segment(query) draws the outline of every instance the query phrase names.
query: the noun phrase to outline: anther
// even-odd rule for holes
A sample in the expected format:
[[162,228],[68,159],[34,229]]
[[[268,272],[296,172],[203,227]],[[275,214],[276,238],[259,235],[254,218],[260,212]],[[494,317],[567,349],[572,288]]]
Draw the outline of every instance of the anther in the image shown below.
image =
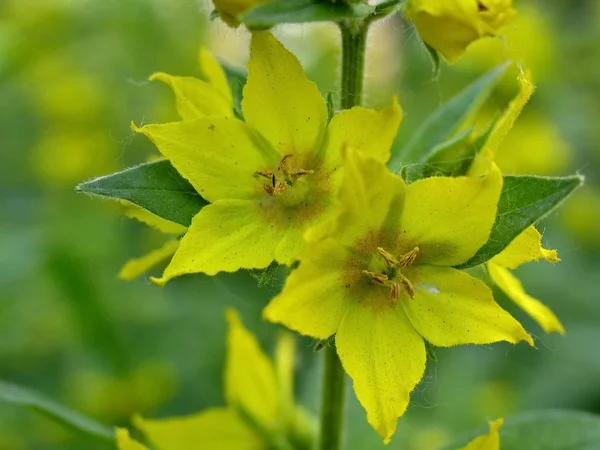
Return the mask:
[[286,163],[289,158],[293,157],[293,154],[287,154],[283,156],[278,166],[278,170],[283,173],[286,173],[287,171],[287,163]]
[[415,296],[414,287],[413,285],[407,277],[401,276],[400,282],[402,286],[407,292],[411,299],[414,299]]
[[274,176],[272,172],[268,171],[258,171],[253,174],[256,176],[260,176],[268,179],[272,179],[273,175]]
[[395,282],[390,284],[390,292],[392,300],[392,306],[396,306],[398,302],[400,291],[400,285]]
[[378,247],[377,250],[382,258],[383,258],[387,266],[394,267],[398,266],[398,262],[394,256],[381,247]]
[[388,279],[387,275],[369,271],[363,269],[363,273],[369,277],[372,281],[376,283],[384,286],[388,284]]
[[295,172],[290,175],[293,180],[295,180],[301,177],[306,175],[310,175],[314,173],[314,170],[309,170],[301,169],[296,172]]
[[275,187],[272,195],[275,196],[276,196],[282,193],[288,186],[288,184],[284,181],[280,181]]
[[416,259],[418,255],[419,251],[419,247],[415,247],[414,249],[404,255],[402,255],[399,262],[400,266],[405,267],[410,266]]

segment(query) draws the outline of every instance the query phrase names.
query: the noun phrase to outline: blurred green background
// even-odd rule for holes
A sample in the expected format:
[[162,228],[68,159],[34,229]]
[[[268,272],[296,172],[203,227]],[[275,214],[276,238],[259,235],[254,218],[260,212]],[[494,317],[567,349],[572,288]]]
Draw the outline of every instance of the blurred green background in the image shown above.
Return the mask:
[[[0,11],[0,378],[29,386],[109,424],[127,424],[134,413],[158,417],[189,413],[224,403],[221,388],[225,330],[224,308],[235,306],[266,348],[271,350],[276,327],[260,321],[260,310],[277,290],[275,286],[258,287],[251,273],[177,279],[161,290],[144,277],[136,282],[122,282],[115,277],[123,263],[156,247],[165,237],[120,213],[118,205],[74,193],[75,183],[147,160],[157,153],[150,143],[129,131],[129,122],[144,123],[176,120],[174,102],[166,86],[145,81],[156,70],[182,75],[198,75],[197,51],[204,44],[227,62],[243,65],[247,56],[247,33],[207,21],[210,6],[199,0],[1,0]],[[559,249],[561,264],[533,263],[517,270],[527,291],[551,307],[563,321],[567,335],[548,335],[497,291],[499,302],[521,320],[536,338],[537,347],[501,345],[439,349],[389,449],[433,450],[453,436],[497,417],[540,408],[569,408],[600,413],[600,286],[600,45],[600,3],[596,1],[521,1],[515,1],[520,15],[506,30],[506,39],[476,43],[456,66],[443,66],[440,78],[433,79],[431,65],[412,28],[395,16],[375,26],[369,40],[366,104],[381,107],[397,92],[406,115],[396,145],[401,145],[429,113],[489,68],[509,57],[532,71],[538,90],[501,150],[500,163],[506,173],[568,174],[578,171],[586,175],[587,183],[563,208],[540,224],[546,246]],[[0,450],[104,448],[32,412],[0,402]],[[337,30],[332,25],[280,27],[276,34],[301,58],[308,73],[324,92],[336,91],[339,50]],[[297,396],[312,412],[317,410],[321,360],[308,339],[299,343]],[[366,423],[365,415],[349,389],[347,441],[351,450],[385,447]],[[515,68],[499,86],[481,115],[486,118],[505,106],[517,90]]]

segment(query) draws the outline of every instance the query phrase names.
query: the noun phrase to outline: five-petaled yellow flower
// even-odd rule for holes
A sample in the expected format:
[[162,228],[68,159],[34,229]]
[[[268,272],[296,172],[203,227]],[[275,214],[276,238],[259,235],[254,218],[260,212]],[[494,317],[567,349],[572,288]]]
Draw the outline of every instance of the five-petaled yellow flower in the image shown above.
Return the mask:
[[336,348],[344,368],[353,380],[356,395],[367,412],[368,421],[387,443],[395,432],[397,420],[408,407],[410,393],[423,376],[426,362],[425,340],[436,346],[446,347],[462,344],[485,344],[500,341],[515,343],[524,340],[533,345],[533,341],[520,324],[494,302],[490,289],[481,281],[453,267],[466,262],[488,239],[495,217],[502,184],[501,173],[492,163],[486,175],[478,177],[431,177],[406,185],[402,178],[389,172],[383,163],[348,149],[345,153],[344,181],[339,191],[340,204],[338,214],[306,234],[309,245],[298,268],[288,278],[282,292],[265,308],[264,318],[321,340],[335,335]]
[[233,272],[241,268],[254,269],[267,267],[273,260],[288,265],[297,259],[304,246],[303,235],[307,229],[323,220],[329,210],[340,182],[342,169],[341,152],[346,145],[366,152],[383,162],[389,159],[391,146],[402,116],[400,108],[395,100],[390,106],[379,111],[358,107],[343,111],[333,117],[329,123],[326,103],[315,85],[307,79],[298,60],[268,32],[253,33],[248,77],[242,105],[245,122],[232,117],[206,117],[169,124],[150,125],[134,129],[149,137],[161,152],[210,204],[195,216],[174,257],[157,284],[162,285],[172,278],[184,274],[201,272],[210,275],[223,271]]
[[[237,313],[231,309],[227,314],[229,327],[224,385],[228,406],[212,408],[194,415],[156,420],[136,418],[135,423],[157,450],[188,450],[194,448],[206,450],[265,450],[273,448],[300,449],[311,448],[313,436],[313,425],[306,412],[295,405],[293,391],[294,353],[294,338],[289,334],[282,335],[276,347],[275,361],[271,360],[261,349],[256,339],[242,324]],[[146,450],[143,446],[130,438],[127,430],[117,430],[117,441],[120,450]]]
[[413,21],[422,39],[431,47],[437,50],[450,62],[456,61],[465,51],[469,44],[483,37],[493,35],[515,15],[511,0],[409,0],[407,7],[407,17]]

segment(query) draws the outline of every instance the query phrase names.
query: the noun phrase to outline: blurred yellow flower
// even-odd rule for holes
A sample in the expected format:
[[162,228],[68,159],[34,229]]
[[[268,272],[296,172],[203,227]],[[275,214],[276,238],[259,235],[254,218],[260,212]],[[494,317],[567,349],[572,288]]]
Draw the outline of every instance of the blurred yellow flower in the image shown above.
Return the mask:
[[414,22],[415,26],[421,37],[429,46],[437,50],[450,62],[455,62],[465,51],[471,43],[485,36],[492,36],[515,15],[511,0],[409,0],[407,6],[407,17]]
[[566,225],[580,242],[586,245],[599,245],[600,243],[600,212],[600,192],[594,186],[584,186],[575,193],[564,206],[560,214],[561,221]]
[[499,429],[502,427],[504,420],[501,418],[494,421],[490,422],[490,430],[488,434],[481,436],[476,438],[460,450],[500,450],[500,442]]
[[[228,310],[227,315],[229,326],[224,384],[227,407],[215,407],[194,415],[157,420],[135,418],[135,424],[159,450],[186,450],[193,447],[209,450],[233,449],[264,449],[273,448],[273,444],[288,444],[284,448],[288,448],[291,442],[301,442],[304,448],[309,448],[312,441],[312,424],[305,412],[294,404],[293,390],[294,343],[292,335],[284,334],[277,344],[275,363],[261,350],[255,337],[242,324],[236,311]],[[121,432],[121,450],[138,450],[128,438],[125,432]]]
[[465,262],[486,242],[495,219],[503,177],[493,165],[485,177],[431,177],[406,185],[402,178],[389,172],[384,163],[348,149],[345,154],[343,183],[339,191],[340,206],[337,215],[328,222],[306,234],[309,244],[298,268],[288,277],[282,292],[264,309],[264,317],[308,336],[325,339],[335,334],[336,348],[344,369],[353,380],[355,393],[366,411],[368,421],[387,443],[395,432],[397,420],[408,407],[410,393],[423,376],[426,360],[425,340],[436,346],[446,347],[462,344],[484,344],[501,341],[516,343],[523,340],[533,345],[533,341],[520,324],[494,302],[491,291],[484,283],[453,267]]
[[269,0],[212,0],[221,18],[230,26],[237,27],[240,23],[239,19],[241,15],[250,9],[268,1]]
[[511,60],[517,64],[507,71],[506,75],[503,79],[502,87],[507,88],[512,85],[517,67],[523,66],[529,68],[536,76],[536,80],[543,83],[547,78],[553,76],[556,57],[556,34],[550,25],[545,14],[535,5],[524,3],[519,5],[519,11],[514,20],[501,29],[502,38],[490,37],[484,37],[470,45],[464,55],[457,64],[457,67],[471,69],[480,72],[484,72],[506,61]]
[[213,275],[221,271],[233,272],[241,268],[254,269],[265,268],[274,260],[282,264],[291,264],[305,245],[302,236],[307,228],[322,220],[329,210],[341,176],[341,149],[348,145],[367,151],[384,161],[389,159],[391,146],[402,116],[401,109],[395,100],[390,106],[380,111],[357,107],[339,113],[328,123],[327,107],[315,84],[307,79],[298,60],[268,32],[253,33],[248,81],[245,87],[242,106],[245,123],[233,117],[206,117],[169,124],[151,125],[133,129],[151,138],[161,152],[210,204],[195,216],[174,257],[161,278],[153,280],[161,286],[175,276],[198,272]]

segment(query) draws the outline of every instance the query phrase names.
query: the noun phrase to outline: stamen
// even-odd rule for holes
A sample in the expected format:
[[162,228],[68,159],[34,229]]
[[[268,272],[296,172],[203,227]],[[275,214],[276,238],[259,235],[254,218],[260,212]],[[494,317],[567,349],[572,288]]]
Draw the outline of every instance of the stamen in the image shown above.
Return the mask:
[[278,166],[278,170],[283,173],[285,174],[287,171],[287,160],[292,157],[293,157],[293,154],[287,154],[283,156]]
[[314,173],[314,170],[309,170],[301,169],[296,172],[295,172],[290,175],[293,180],[295,180],[301,177],[306,175],[310,175]]
[[398,266],[398,262],[394,256],[381,247],[378,247],[377,250],[382,258],[383,258],[387,266],[394,267]]
[[264,183],[263,186],[264,190],[270,195],[274,195],[274,189],[272,185],[270,184]]
[[404,255],[401,256],[400,260],[399,265],[403,267],[407,267],[411,265],[416,259],[418,255],[419,251],[419,247],[415,247],[414,249]]
[[258,171],[253,174],[256,176],[260,176],[268,179],[272,179],[273,175],[273,173],[269,171]]
[[289,186],[285,181],[281,181],[275,187],[272,195],[275,196],[279,195]]
[[392,306],[396,306],[398,302],[400,291],[400,286],[399,284],[394,282],[395,283],[391,283],[390,287],[390,291],[392,299]]
[[402,286],[403,287],[404,287],[411,299],[414,299],[415,295],[414,288],[413,284],[411,283],[409,279],[402,275],[401,276],[400,282]]
[[369,271],[363,269],[363,273],[368,276],[371,280],[380,285],[384,286],[388,283],[388,279],[387,275]]

